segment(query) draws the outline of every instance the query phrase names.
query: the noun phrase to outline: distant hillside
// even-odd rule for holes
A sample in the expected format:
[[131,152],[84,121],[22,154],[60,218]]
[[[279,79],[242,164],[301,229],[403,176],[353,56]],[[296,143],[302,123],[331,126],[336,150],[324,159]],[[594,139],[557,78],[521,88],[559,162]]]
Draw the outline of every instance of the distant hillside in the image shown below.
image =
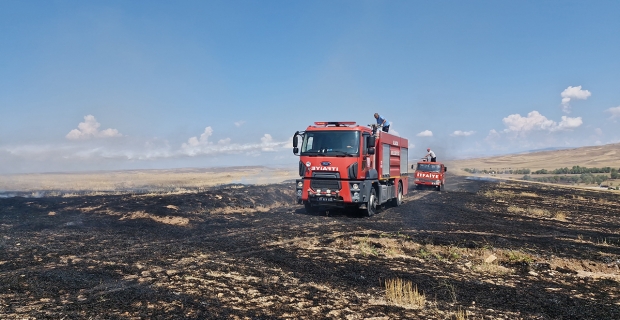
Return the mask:
[[514,169],[525,168],[534,170],[543,169],[552,169],[575,166],[590,167],[607,167],[620,168],[620,143],[597,146],[592,146],[569,149],[564,149],[523,153],[489,157],[459,160],[454,160],[447,163],[455,169],[470,168],[487,169],[491,168],[495,169],[510,168]]

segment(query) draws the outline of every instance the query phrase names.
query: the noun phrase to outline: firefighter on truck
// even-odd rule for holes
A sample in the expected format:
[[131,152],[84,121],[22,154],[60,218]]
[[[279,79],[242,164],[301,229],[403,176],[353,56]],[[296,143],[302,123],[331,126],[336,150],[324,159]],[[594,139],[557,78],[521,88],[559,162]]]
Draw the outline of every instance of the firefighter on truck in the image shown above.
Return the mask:
[[300,179],[296,180],[296,195],[298,203],[303,204],[307,212],[314,213],[332,208],[344,208],[357,209],[367,216],[373,216],[381,206],[388,204],[397,206],[401,204],[409,186],[407,156],[408,158],[408,140],[379,130],[377,125],[361,126],[353,122],[316,122],[304,131],[297,131],[293,137],[293,152],[300,157],[299,166]]

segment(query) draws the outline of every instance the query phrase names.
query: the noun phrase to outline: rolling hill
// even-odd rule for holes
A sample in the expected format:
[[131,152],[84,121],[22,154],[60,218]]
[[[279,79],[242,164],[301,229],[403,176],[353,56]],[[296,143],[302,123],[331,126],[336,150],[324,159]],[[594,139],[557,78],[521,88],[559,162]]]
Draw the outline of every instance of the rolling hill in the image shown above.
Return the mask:
[[527,168],[532,170],[545,169],[552,169],[577,166],[586,167],[605,167],[620,168],[620,143],[606,145],[582,147],[577,148],[523,153],[489,157],[447,161],[447,164],[455,169],[450,171],[457,173],[463,168],[492,169],[522,169]]

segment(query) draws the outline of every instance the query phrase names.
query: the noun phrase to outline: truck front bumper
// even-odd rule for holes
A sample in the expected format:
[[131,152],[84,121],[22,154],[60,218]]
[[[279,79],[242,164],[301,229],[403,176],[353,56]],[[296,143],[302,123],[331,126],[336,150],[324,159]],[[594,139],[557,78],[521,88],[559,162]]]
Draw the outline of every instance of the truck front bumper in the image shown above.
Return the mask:
[[367,202],[372,186],[371,182],[362,180],[352,181],[347,180],[342,182],[342,189],[338,190],[322,189],[312,189],[307,181],[305,181],[310,179],[298,179],[296,182],[296,195],[297,203],[309,202],[318,206],[341,206],[358,205]]

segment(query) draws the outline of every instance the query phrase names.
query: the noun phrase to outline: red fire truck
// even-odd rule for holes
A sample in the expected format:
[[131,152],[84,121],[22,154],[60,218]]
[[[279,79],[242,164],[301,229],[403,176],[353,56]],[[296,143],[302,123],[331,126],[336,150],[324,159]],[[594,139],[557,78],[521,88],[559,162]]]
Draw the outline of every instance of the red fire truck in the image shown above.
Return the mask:
[[415,169],[414,180],[415,185],[417,189],[429,188],[433,188],[440,192],[444,188],[445,180],[445,173],[447,169],[442,162],[430,162],[425,159],[421,159],[423,160],[418,162],[415,168],[413,164],[411,169]]
[[303,131],[296,132],[293,137],[293,152],[300,156],[299,173],[301,179],[296,180],[297,203],[304,204],[307,212],[311,213],[331,208],[359,208],[365,216],[372,216],[381,205],[388,203],[394,206],[399,206],[408,189],[408,140],[382,131],[375,125],[363,126],[357,125],[353,122],[317,122]]

